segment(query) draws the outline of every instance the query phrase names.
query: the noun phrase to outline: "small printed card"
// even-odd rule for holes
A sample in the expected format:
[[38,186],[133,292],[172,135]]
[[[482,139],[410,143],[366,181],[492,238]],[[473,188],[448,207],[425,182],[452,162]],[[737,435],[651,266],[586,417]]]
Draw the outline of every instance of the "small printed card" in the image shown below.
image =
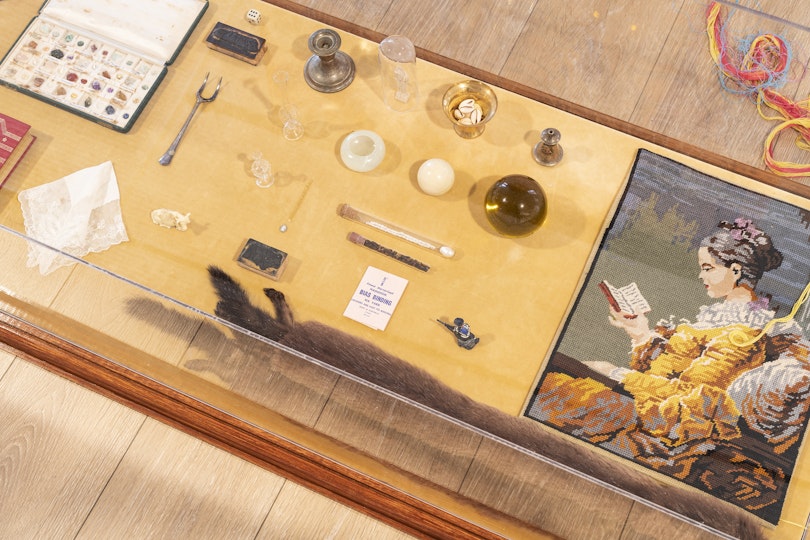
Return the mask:
[[408,283],[408,280],[386,272],[377,268],[369,266],[352,297],[343,315],[358,322],[377,330],[385,330],[388,323]]

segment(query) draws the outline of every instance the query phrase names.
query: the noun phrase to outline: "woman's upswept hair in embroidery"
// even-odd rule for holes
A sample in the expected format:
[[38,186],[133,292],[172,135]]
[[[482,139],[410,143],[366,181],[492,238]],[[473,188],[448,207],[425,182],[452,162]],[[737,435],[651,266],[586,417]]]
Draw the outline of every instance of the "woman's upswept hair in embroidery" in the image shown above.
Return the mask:
[[753,290],[765,272],[776,269],[781,265],[783,258],[782,253],[775,248],[769,235],[755,226],[750,219],[738,218],[731,222],[723,221],[718,224],[718,231],[702,240],[701,247],[706,247],[713,257],[728,267],[737,262],[741,268],[741,275],[737,285],[745,285]]

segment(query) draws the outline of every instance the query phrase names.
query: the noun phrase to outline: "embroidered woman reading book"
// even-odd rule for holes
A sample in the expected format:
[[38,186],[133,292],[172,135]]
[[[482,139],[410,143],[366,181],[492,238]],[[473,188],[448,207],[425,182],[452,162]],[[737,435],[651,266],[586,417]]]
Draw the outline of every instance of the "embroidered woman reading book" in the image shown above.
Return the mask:
[[[535,418],[624,456],[684,479],[698,469],[697,460],[729,442],[732,449],[740,438],[754,431],[769,444],[763,446],[764,453],[780,454],[791,448],[801,435],[808,407],[810,368],[807,343],[798,324],[792,320],[766,327],[776,314],[768,306],[768,298],[757,297],[756,286],[763,274],[780,266],[783,257],[768,235],[749,220],[740,218],[732,222],[721,222],[713,233],[703,239],[698,250],[699,278],[709,297],[718,301],[701,307],[694,321],[662,321],[652,327],[645,313],[624,311],[609,306],[610,324],[626,332],[631,344],[629,369],[607,361],[582,362],[595,372],[592,377],[578,377],[559,372],[547,372],[534,406]],[[749,470],[756,471],[757,463],[747,463]]]
[[689,441],[713,436],[727,439],[740,435],[737,426],[740,410],[729,390],[731,383],[739,376],[751,369],[785,355],[798,355],[806,360],[807,350],[801,339],[801,330],[795,322],[781,325],[747,348],[735,346],[730,340],[730,333],[736,329],[753,338],[774,316],[774,311],[767,309],[767,300],[757,298],[754,289],[764,272],[775,269],[782,263],[782,255],[774,246],[769,236],[755,227],[749,220],[738,219],[733,223],[721,222],[718,231],[704,239],[698,252],[699,276],[709,297],[723,300],[701,308],[695,323],[660,324],[651,330],[645,314],[630,314],[611,309],[610,323],[626,332],[632,342],[631,369],[619,368],[608,362],[586,362],[591,368],[616,380],[635,398],[635,408],[641,426],[669,446],[678,446]]

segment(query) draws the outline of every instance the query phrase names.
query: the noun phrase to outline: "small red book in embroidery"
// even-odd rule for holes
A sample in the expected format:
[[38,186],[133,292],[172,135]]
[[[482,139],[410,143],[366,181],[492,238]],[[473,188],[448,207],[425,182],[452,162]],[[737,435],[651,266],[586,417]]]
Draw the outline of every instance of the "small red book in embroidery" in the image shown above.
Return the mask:
[[651,309],[648,303],[641,293],[635,282],[620,288],[611,285],[604,280],[599,283],[599,287],[605,295],[614,311],[618,311],[635,315],[648,313]]
[[17,147],[29,130],[31,126],[23,122],[2,113],[0,113],[0,167],[2,167],[12,154],[15,148]]

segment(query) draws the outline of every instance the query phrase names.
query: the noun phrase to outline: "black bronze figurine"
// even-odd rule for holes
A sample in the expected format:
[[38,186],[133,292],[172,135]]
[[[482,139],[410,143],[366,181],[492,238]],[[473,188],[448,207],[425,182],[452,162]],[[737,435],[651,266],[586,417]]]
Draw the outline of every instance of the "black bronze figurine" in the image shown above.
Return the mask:
[[479,342],[479,338],[474,335],[470,330],[469,324],[465,322],[463,318],[458,317],[454,319],[453,324],[446,323],[438,319],[436,320],[453,333],[456,338],[458,346],[470,350]]

